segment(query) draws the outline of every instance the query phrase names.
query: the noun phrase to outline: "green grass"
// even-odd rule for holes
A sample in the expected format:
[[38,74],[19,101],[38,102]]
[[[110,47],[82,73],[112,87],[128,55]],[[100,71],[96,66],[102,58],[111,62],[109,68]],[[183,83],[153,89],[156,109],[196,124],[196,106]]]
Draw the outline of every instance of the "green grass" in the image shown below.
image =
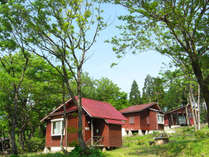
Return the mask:
[[153,141],[153,137],[158,136],[155,134],[151,135],[147,135],[140,137],[141,136],[125,137],[123,140],[123,147],[110,151],[106,151],[105,154],[106,157],[160,157],[208,157],[209,155],[209,130],[208,128],[204,128],[196,133],[194,133],[193,128],[183,127],[184,128],[180,128],[176,129],[176,133],[171,135],[170,139],[169,137],[170,142],[168,144],[160,145],[149,145],[149,141]]
[[[169,143],[161,145],[149,145],[149,141],[153,141],[153,137],[160,136],[156,133],[152,134],[143,136],[137,136],[127,137],[123,138],[123,146],[120,148],[112,150],[107,150],[104,154],[105,157],[160,157],[208,157],[209,155],[209,129],[205,127],[200,130],[201,131],[194,132],[194,129],[190,127],[185,127],[181,128],[177,128],[175,134],[170,135],[169,139]],[[35,154],[19,155],[19,157],[66,157],[70,155],[65,155],[61,153],[49,154]]]

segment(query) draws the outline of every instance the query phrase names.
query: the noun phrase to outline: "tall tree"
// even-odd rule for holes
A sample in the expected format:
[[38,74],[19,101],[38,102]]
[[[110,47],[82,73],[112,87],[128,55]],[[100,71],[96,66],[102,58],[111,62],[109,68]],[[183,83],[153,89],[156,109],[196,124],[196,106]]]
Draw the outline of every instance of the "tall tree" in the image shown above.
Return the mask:
[[[60,79],[57,74],[55,70],[50,67],[44,60],[38,57],[31,55],[27,57],[29,58],[28,66],[24,73],[24,78],[18,91],[18,100],[16,108],[15,120],[15,129],[14,131],[15,137],[13,140],[11,134],[10,137],[12,142],[12,140],[18,143],[18,147],[21,152],[26,151],[33,151],[37,149],[32,147],[29,143],[36,133],[38,134],[37,138],[43,136],[44,125],[40,123],[40,119],[46,114],[53,109],[56,105],[61,103],[61,92]],[[14,84],[19,82],[19,78],[22,72],[21,70],[24,65],[25,59],[21,53],[16,53],[13,55],[1,57],[1,61],[7,65],[7,70],[5,68],[1,63],[0,66],[0,114],[7,125],[5,129],[9,131],[10,135],[12,132],[11,130],[14,127],[12,122],[14,117],[14,103],[13,99],[14,95]],[[12,69],[15,71],[11,74],[8,73],[8,69]],[[8,64],[12,61],[12,65]],[[41,148],[40,146],[37,147]]]
[[94,98],[101,101],[105,101],[111,103],[115,108],[120,109],[121,109],[128,104],[127,97],[127,93],[121,91],[117,84],[113,83],[110,79],[106,78],[103,78],[96,80],[95,85],[96,90],[96,94]]
[[[162,53],[173,57],[177,57],[182,60],[186,60],[190,64],[200,86],[201,92],[206,102],[208,109],[209,107],[209,95],[208,97],[209,89],[209,73],[205,73],[204,65],[208,65],[209,39],[209,33],[208,29],[209,21],[209,0],[199,0],[195,1],[179,0],[180,1],[173,0],[169,1],[159,0],[154,0],[150,1],[144,0],[131,0],[125,1],[119,0],[115,0],[114,2],[123,6],[129,10],[129,14],[118,18],[127,23],[122,26],[118,27],[122,31],[121,36],[113,37],[112,42],[114,45],[113,51],[114,49],[119,56],[125,53],[127,48],[131,48],[135,54],[136,50],[143,49],[148,47],[152,47]],[[208,127],[209,125],[209,109],[208,111],[207,117],[208,121]]]
[[152,100],[152,98],[154,93],[152,92],[154,92],[153,89],[153,78],[148,74],[145,79],[143,90],[143,95],[142,95],[144,103],[145,102],[151,102]]
[[[19,62],[19,55],[13,56],[10,54],[4,56],[0,58],[1,70],[0,76],[1,80],[0,82],[1,88],[5,90],[3,91],[7,91],[3,96],[5,97],[1,98],[1,102],[8,103],[4,107],[4,108],[8,115],[9,133],[11,141],[12,151],[13,154],[17,154],[16,136],[16,132],[18,115],[19,107],[18,103],[20,100],[19,94],[20,96],[22,84],[25,77],[25,73],[28,66],[28,57],[20,61],[23,63],[19,66],[15,65],[16,62]],[[25,57],[26,53],[23,58]]]
[[[27,23],[26,28],[28,34],[30,38],[27,38],[23,41],[31,43],[26,45],[28,50],[45,59],[51,66],[55,68],[63,79],[65,83],[66,88],[73,101],[78,107],[78,135],[79,143],[83,151],[86,147],[83,137],[82,130],[82,104],[81,100],[82,94],[82,71],[83,65],[87,58],[87,54],[94,43],[99,32],[103,29],[105,25],[103,19],[100,15],[101,11],[99,3],[92,1],[84,1],[76,0],[72,1],[40,0],[36,0],[31,3],[27,0],[26,3],[22,3],[23,7],[31,11],[29,15],[24,18]],[[70,81],[75,80],[76,84],[76,93],[74,93]],[[78,100],[75,99],[75,94],[79,95],[78,96]],[[60,68],[55,65],[59,64]],[[56,63],[53,61],[56,60]]]
[[129,96],[129,103],[132,105],[141,104],[142,103],[141,98],[140,91],[139,91],[137,82],[134,80],[132,84],[131,89]]

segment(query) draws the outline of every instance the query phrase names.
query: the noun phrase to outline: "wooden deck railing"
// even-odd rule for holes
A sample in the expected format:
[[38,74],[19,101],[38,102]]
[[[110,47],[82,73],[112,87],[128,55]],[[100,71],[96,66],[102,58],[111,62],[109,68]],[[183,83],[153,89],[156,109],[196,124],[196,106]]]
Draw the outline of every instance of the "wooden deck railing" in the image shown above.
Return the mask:
[[[104,137],[102,136],[93,136],[93,141],[93,146],[103,146],[103,141]],[[90,146],[91,145],[91,141],[92,139],[90,138],[89,138],[86,143],[86,145]]]

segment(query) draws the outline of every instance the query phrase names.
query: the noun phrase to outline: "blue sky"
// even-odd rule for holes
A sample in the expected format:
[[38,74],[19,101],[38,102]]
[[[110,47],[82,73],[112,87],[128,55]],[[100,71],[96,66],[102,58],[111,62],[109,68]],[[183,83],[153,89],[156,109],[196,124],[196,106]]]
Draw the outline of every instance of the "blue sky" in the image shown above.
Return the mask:
[[110,39],[113,35],[117,35],[119,33],[115,26],[120,24],[116,17],[127,12],[124,8],[108,4],[104,6],[104,15],[105,19],[110,25],[98,36],[97,41],[94,46],[90,49],[89,54],[89,58],[85,64],[84,71],[88,72],[93,79],[98,79],[102,77],[107,77],[119,86],[121,90],[129,93],[133,80],[136,80],[139,86],[140,90],[143,86],[146,75],[149,74],[152,76],[156,77],[162,68],[164,63],[169,63],[169,58],[151,50],[146,52],[137,54],[138,55],[129,54],[120,60],[120,63],[112,68],[110,66],[113,62],[118,61],[112,50],[112,45],[110,44],[104,43],[104,41]]

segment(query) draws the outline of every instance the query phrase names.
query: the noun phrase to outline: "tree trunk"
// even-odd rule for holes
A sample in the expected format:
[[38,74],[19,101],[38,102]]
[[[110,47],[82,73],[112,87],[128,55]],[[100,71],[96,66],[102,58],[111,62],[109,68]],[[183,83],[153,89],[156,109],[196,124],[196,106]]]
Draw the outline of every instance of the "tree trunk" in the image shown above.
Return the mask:
[[76,100],[74,95],[70,87],[67,75],[66,69],[63,67],[64,76],[64,80],[69,93],[72,98],[73,103],[77,105],[78,109],[78,136],[79,144],[82,150],[85,150],[86,148],[86,144],[85,144],[83,136],[82,131],[83,128],[81,127],[83,126],[82,121],[82,108],[81,103],[82,105],[81,98],[81,72],[79,71],[77,75],[78,75],[77,82],[77,87],[78,101]]
[[198,83],[198,94],[197,107],[198,107],[197,110],[197,116],[198,130],[202,129],[201,128],[200,123],[200,87]]
[[186,115],[186,124],[189,126],[190,125],[188,113],[188,103],[185,107]]
[[18,98],[16,86],[14,85],[15,92],[14,101],[14,107],[12,115],[11,129],[10,132],[11,140],[12,154],[18,154],[16,143],[16,136],[15,138],[16,134],[15,132],[16,128],[16,118],[18,117],[16,117]]
[[192,90],[190,86],[189,95],[189,101],[191,106],[192,116],[194,124],[195,131],[197,131],[197,122],[194,109],[194,103],[192,97],[192,93],[193,95]]
[[[63,94],[62,97],[63,101],[62,99],[64,105],[63,108],[64,112],[62,124],[62,129],[60,143],[61,150],[64,152],[66,152],[64,149],[63,144],[64,136],[63,138],[64,132],[65,130],[65,135],[67,138],[67,129],[65,125],[66,123],[66,111],[65,96],[65,92],[64,79],[62,82],[63,93],[61,94]],[[66,142],[66,146],[67,148],[67,144]]]
[[12,150],[12,154],[18,154],[17,149],[15,137],[15,127],[16,129],[15,125],[15,121],[13,117],[12,119],[12,123],[10,132],[11,144],[12,149],[11,147]]
[[78,69],[77,74],[77,86],[78,102],[78,129],[79,127],[78,133],[78,137],[81,149],[84,150],[86,149],[86,145],[84,141],[82,130],[83,130],[82,121],[82,104],[81,89],[81,71],[82,70]]
[[[200,86],[200,91],[202,95],[205,100],[207,108],[207,110],[209,107],[209,87],[208,89],[209,82],[209,78],[208,78],[204,80],[203,77],[201,69],[198,58],[200,58],[197,55],[190,53],[189,54],[191,61],[193,70],[198,82]],[[208,128],[209,126],[209,110],[208,110],[207,111],[207,118]]]

